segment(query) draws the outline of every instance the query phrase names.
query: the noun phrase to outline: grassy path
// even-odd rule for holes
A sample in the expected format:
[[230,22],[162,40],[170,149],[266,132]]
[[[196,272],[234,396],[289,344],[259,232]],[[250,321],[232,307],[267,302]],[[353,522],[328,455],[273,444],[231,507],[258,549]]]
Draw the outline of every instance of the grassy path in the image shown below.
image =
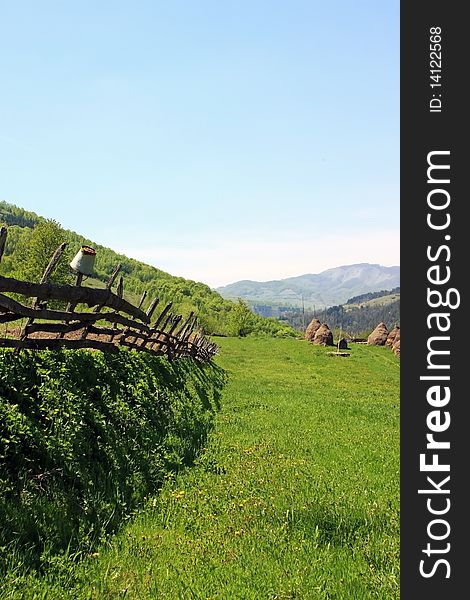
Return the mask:
[[399,362],[387,348],[354,345],[348,358],[330,357],[327,349],[296,340],[222,339],[219,363],[230,373],[215,430],[197,464],[166,484],[158,497],[149,499],[147,508],[116,536],[76,568],[59,567],[55,576],[24,589],[21,598],[174,599],[256,599],[399,599]]

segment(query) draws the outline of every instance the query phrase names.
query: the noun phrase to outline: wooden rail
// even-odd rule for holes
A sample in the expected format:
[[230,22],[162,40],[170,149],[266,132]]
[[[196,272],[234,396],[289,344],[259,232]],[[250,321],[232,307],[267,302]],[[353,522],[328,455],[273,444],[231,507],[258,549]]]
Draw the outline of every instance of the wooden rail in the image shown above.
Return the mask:
[[[104,290],[81,286],[82,278],[77,277],[76,285],[61,285],[50,282],[50,278],[64,251],[67,243],[62,243],[52,256],[39,283],[23,281],[13,278],[0,276],[0,324],[28,319],[22,330],[9,337],[0,337],[0,347],[14,348],[16,352],[26,349],[37,350],[67,348],[71,349],[89,348],[106,352],[116,352],[120,346],[157,355],[165,355],[171,360],[187,357],[204,362],[210,361],[218,351],[218,346],[207,338],[198,326],[196,318],[192,312],[183,322],[182,316],[171,313],[172,302],[166,303],[152,324],[152,318],[160,299],[154,298],[145,312],[142,307],[147,294],[143,293],[138,307],[123,299],[123,279],[119,278],[116,293],[111,290],[121,266],[116,267]],[[6,245],[7,229],[3,226],[0,230],[0,262]],[[67,309],[46,308],[49,300],[62,301],[67,304]],[[10,293],[33,299],[30,307],[6,294]],[[75,309],[79,304],[88,306],[93,311]]]

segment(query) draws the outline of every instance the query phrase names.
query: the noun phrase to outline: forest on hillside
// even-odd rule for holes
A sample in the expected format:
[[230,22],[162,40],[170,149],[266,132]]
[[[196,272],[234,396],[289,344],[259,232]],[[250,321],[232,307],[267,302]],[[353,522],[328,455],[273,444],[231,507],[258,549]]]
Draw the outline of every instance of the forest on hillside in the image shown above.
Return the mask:
[[314,312],[307,309],[303,315],[301,309],[294,309],[285,313],[284,316],[285,321],[297,329],[302,330],[307,326],[314,317],[329,325],[330,329],[340,329],[346,334],[354,336],[368,335],[380,322],[384,322],[389,329],[393,328],[396,324],[400,324],[400,300],[388,304],[368,305],[362,305],[346,310],[343,305],[330,307],[322,311]]
[[[277,307],[256,305],[252,308],[263,316],[276,316],[281,320],[298,330],[303,331],[314,317],[328,324],[331,329],[341,330],[352,336],[368,335],[380,322],[384,322],[389,329],[400,323],[400,287],[395,289],[368,293],[350,299],[343,305],[338,305],[314,311],[310,309],[303,310],[299,307],[293,307],[281,306]],[[384,302],[380,302],[380,298],[384,298]]]
[[390,290],[383,290],[375,292],[370,292],[359,295],[348,299],[345,304],[348,305],[352,305],[362,303],[379,298],[392,295],[400,295],[400,287],[396,287]]
[[73,283],[73,275],[68,265],[82,245],[89,245],[97,251],[93,278],[85,279],[83,284],[97,287],[105,285],[117,264],[121,264],[121,273],[124,279],[124,296],[135,303],[143,292],[147,290],[147,300],[143,308],[157,295],[162,303],[173,302],[173,312],[186,316],[193,311],[207,335],[240,335],[261,334],[277,336],[296,336],[295,332],[288,323],[254,314],[244,302],[226,300],[204,283],[173,276],[153,266],[117,253],[111,249],[87,239],[75,232],[63,229],[58,222],[46,218],[0,200],[0,225],[7,226],[8,234],[5,250],[0,266],[0,275],[38,282],[54,250],[63,242],[67,242],[67,249],[52,279],[58,283]]

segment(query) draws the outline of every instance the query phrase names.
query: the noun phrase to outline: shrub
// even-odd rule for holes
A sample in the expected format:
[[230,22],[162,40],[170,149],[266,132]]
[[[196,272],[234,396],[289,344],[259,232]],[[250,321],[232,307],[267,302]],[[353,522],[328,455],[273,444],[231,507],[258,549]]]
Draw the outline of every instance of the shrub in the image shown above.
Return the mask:
[[67,350],[36,353],[24,351],[18,356],[7,350],[0,350],[0,544],[5,561],[13,551],[37,566],[46,557],[69,548],[89,549],[104,535],[115,529],[149,494],[157,490],[164,479],[195,458],[211,427],[225,376],[224,372],[214,364],[201,365],[188,359],[170,362],[165,358],[122,350],[116,354]]

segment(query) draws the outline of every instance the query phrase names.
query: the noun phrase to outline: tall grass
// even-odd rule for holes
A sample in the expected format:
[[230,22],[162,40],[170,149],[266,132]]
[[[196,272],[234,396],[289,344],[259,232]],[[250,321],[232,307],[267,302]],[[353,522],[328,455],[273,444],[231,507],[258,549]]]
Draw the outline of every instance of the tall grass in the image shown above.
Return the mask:
[[273,600],[282,599],[376,599],[391,600],[399,597],[399,362],[387,348],[354,345],[349,357],[330,356],[329,349],[290,339],[221,339],[222,353],[218,360],[229,375],[216,425],[195,465],[163,483],[160,493],[148,498],[146,509],[133,519],[122,531],[77,565],[69,559],[41,578],[17,576],[16,582],[4,584],[4,598],[85,598]]

